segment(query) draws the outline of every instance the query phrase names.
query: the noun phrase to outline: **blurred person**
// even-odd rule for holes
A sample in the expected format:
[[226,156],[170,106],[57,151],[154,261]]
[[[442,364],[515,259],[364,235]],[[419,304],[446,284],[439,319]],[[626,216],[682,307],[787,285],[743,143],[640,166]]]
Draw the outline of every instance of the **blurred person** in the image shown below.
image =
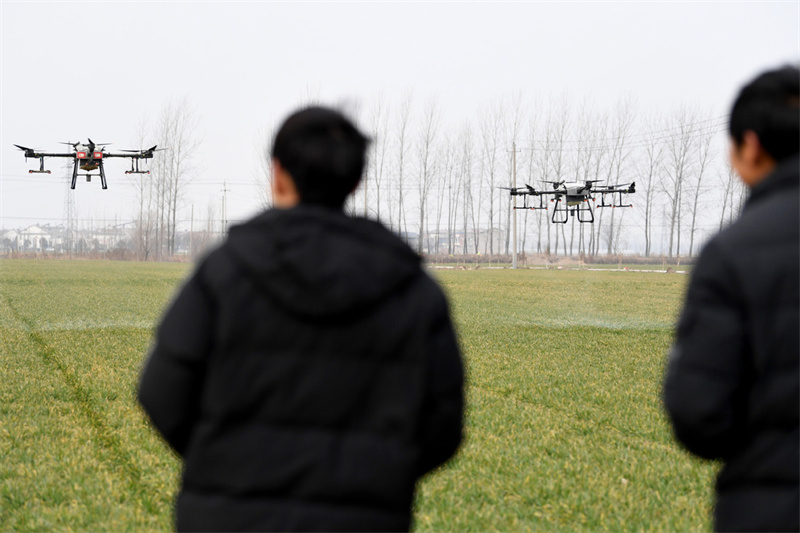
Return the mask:
[[797,531],[800,527],[800,494],[798,487],[800,447],[798,428],[800,398],[798,359],[800,348],[800,207],[799,203],[800,147],[800,72],[795,66],[764,72],[740,90],[730,114],[731,164],[751,192],[739,219],[706,244],[693,271],[668,364],[664,387],[664,403],[678,440],[694,455],[723,462],[716,483],[714,526],[717,531]]
[[420,257],[380,223],[343,214],[346,197],[357,187],[363,171],[368,140],[339,111],[311,106],[289,116],[277,132],[272,148],[274,208],[233,229],[225,242],[202,261],[166,310],[142,374],[137,397],[153,424],[183,460],[182,483],[176,503],[177,530],[384,531],[409,530],[416,480],[453,456],[462,439],[463,367],[446,300],[438,285],[422,269]]

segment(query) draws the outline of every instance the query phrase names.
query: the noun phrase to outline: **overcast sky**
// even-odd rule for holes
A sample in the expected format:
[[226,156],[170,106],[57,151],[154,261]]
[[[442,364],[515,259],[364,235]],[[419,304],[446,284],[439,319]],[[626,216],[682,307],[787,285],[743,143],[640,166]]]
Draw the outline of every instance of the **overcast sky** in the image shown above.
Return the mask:
[[[48,160],[52,175],[27,174],[39,162],[26,160],[12,143],[50,150],[66,148],[57,143],[87,139],[114,143],[110,150],[136,148],[136,129],[143,116],[155,116],[169,99],[189,98],[197,112],[201,147],[197,157],[198,174],[186,203],[203,212],[210,201],[219,206],[223,179],[230,183],[228,212],[231,219],[245,218],[257,210],[254,187],[259,138],[309,93],[331,103],[345,101],[368,104],[381,90],[391,104],[411,89],[419,102],[437,96],[447,121],[457,125],[491,100],[518,92],[529,99],[567,92],[577,99],[592,97],[600,107],[609,106],[622,95],[634,95],[640,111],[667,111],[685,102],[724,116],[737,89],[758,71],[800,59],[800,2],[608,2],[596,3],[536,2],[395,2],[391,3],[291,2],[1,2],[1,29],[0,228],[23,227],[36,222],[60,223],[65,195],[63,160]],[[122,159],[106,163],[109,190],[101,191],[99,183],[79,182],[74,194],[81,218],[132,220],[133,194]]]

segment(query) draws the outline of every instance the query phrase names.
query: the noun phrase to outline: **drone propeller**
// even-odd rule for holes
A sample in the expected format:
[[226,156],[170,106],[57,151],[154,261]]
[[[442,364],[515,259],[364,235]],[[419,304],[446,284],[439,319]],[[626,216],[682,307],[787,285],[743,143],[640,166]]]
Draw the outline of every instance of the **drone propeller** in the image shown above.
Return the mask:
[[564,180],[557,181],[545,180],[540,180],[543,182],[552,184],[553,189],[557,191],[558,187],[564,183]]
[[121,150],[119,151],[125,152],[142,154],[155,152],[156,151],[163,151],[167,148],[163,148],[157,149],[157,145],[155,145],[147,149],[143,149],[133,150],[127,149]]
[[20,145],[14,144],[14,146],[23,151],[33,151],[36,149],[25,147]]
[[80,142],[70,143],[72,142],[59,142],[59,144],[62,144],[71,146],[74,148],[76,148],[79,144],[80,146]]

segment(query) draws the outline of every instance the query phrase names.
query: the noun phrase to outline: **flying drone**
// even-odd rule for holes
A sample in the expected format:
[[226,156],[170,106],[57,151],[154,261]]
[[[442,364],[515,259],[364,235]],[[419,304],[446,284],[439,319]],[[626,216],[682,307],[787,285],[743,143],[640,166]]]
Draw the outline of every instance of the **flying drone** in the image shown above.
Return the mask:
[[88,144],[76,143],[60,143],[71,146],[73,151],[68,153],[56,153],[40,152],[34,149],[18,145],[14,145],[25,153],[25,158],[38,158],[40,162],[39,170],[29,170],[29,173],[44,173],[48,174],[52,173],[44,168],[44,158],[51,157],[74,158],[74,164],[71,185],[70,189],[75,189],[79,169],[87,173],[83,175],[88,183],[95,174],[90,174],[91,171],[99,169],[99,173],[102,189],[107,189],[107,184],[103,164],[105,158],[131,158],[131,169],[125,174],[150,174],[149,170],[139,170],[139,160],[152,158],[157,146],[142,150],[123,150],[119,153],[106,152],[104,147],[111,143],[95,143],[88,138]]
[[[608,207],[615,208],[631,207],[632,204],[623,204],[623,194],[635,193],[635,182],[606,186],[595,186],[600,180],[589,180],[581,182],[551,181],[542,180],[552,185],[552,190],[538,190],[530,185],[516,188],[500,187],[510,191],[511,196],[523,196],[523,206],[514,205],[514,209],[527,209],[536,210],[549,208],[544,200],[545,196],[552,195],[550,202],[555,203],[551,222],[566,224],[570,216],[577,216],[578,221],[582,223],[594,223],[593,205],[598,208]],[[529,196],[539,197],[538,205],[529,205]],[[601,203],[597,205],[595,195],[600,195]],[[606,195],[611,195],[610,202],[606,202]]]

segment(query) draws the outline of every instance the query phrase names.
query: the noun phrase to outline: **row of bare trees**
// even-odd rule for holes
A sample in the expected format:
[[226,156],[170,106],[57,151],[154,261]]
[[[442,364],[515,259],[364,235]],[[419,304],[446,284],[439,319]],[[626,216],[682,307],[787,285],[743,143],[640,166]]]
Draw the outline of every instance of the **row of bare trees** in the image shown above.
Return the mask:
[[[702,241],[737,216],[745,197],[745,191],[728,166],[726,155],[725,116],[716,117],[685,105],[665,115],[641,113],[632,97],[623,98],[608,108],[599,108],[589,100],[578,102],[564,96],[528,102],[520,93],[490,102],[473,115],[448,122],[441,102],[434,99],[418,103],[409,92],[394,103],[381,94],[365,105],[351,105],[344,108],[372,138],[365,178],[346,208],[352,213],[379,219],[397,232],[421,253],[458,255],[477,254],[510,254],[514,246],[512,228],[515,216],[519,227],[517,249],[528,253],[591,256],[637,250],[646,255],[663,254],[671,257],[696,254]],[[167,149],[152,160],[151,175],[132,175],[137,200],[135,245],[138,258],[157,260],[174,255],[177,225],[188,220],[178,214],[195,170],[192,163],[198,146],[197,114],[187,100],[167,102],[152,122],[143,119],[137,135],[142,148],[156,144]],[[599,181],[608,185],[636,182],[638,191],[624,200],[634,203],[634,209],[599,208],[599,197],[592,224],[582,224],[570,217],[567,224],[551,223],[552,210],[513,210],[523,202],[500,187],[510,187],[516,171],[517,187],[527,183],[540,190],[560,181]],[[255,171],[261,205],[269,206],[270,144],[272,133],[269,129],[258,141],[259,167]],[[212,213],[205,213],[208,235],[213,235]],[[308,94],[305,103],[318,103],[318,97]],[[539,206],[538,198],[530,198],[530,205]]]

